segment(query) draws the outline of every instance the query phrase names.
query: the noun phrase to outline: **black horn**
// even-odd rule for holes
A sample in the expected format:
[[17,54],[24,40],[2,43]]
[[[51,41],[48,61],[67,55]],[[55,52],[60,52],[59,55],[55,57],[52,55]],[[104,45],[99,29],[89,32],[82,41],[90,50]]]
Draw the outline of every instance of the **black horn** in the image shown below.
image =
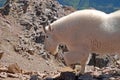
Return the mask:
[[46,34],[46,30],[45,27],[47,26],[43,26],[43,29]]

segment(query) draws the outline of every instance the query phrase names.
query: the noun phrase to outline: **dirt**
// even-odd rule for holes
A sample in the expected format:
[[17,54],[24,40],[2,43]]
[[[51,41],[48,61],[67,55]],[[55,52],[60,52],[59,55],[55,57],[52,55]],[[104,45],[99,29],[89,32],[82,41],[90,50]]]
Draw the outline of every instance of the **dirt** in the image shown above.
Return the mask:
[[[8,0],[8,2],[0,11],[0,80],[120,80],[120,61],[118,56],[106,57],[98,57],[96,61],[102,61],[99,63],[103,63],[104,64],[96,65],[97,66],[95,69],[88,73],[87,72],[83,75],[78,75],[80,65],[75,66],[76,68],[75,70],[63,64],[62,61],[58,61],[44,49],[44,44],[45,34],[43,28],[47,25],[60,18],[74,11],[75,11],[75,9],[71,7],[65,6],[60,5],[57,1],[53,0]],[[92,69],[89,65],[87,69]],[[101,67],[102,68],[99,68],[97,67]]]

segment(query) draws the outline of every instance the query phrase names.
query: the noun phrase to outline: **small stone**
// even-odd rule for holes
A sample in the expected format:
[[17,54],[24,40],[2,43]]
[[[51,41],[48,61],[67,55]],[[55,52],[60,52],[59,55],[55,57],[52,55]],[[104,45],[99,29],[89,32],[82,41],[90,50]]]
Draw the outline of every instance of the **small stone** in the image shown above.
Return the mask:
[[20,76],[17,74],[8,73],[8,77],[17,78]]
[[95,70],[100,70],[100,68],[99,67],[95,67],[94,66]]
[[22,80],[30,80],[30,75],[19,74],[19,79]]
[[47,78],[44,80],[55,80],[52,78]]
[[52,77],[53,78],[55,78],[60,77],[60,73],[57,74]]
[[9,70],[5,67],[1,67],[0,70],[0,72],[7,72]]
[[88,64],[85,68],[85,73],[88,72],[93,72],[95,68],[93,67],[95,66],[88,66]]
[[111,70],[112,69],[108,67],[104,69],[101,71],[104,73],[109,73]]
[[36,75],[32,75],[30,79],[31,80],[43,80],[40,78]]
[[109,80],[116,80],[114,79],[116,78],[113,77],[109,78]]
[[93,77],[92,76],[88,74],[84,74],[84,75],[78,77],[78,80],[93,80]]
[[120,75],[120,69],[116,69],[115,73],[113,74],[117,75]]
[[[76,76],[75,78],[75,73],[71,72],[63,72],[60,74],[60,78],[59,76],[58,79],[63,80],[75,80]],[[57,80],[56,78],[55,80]]]
[[30,77],[29,75],[23,75],[23,78],[24,76],[27,80],[31,78]]
[[63,68],[62,68],[58,71],[63,72],[68,72],[66,71],[70,72],[74,72],[75,71],[71,68],[69,67],[65,67]]
[[34,49],[32,48],[31,47],[28,51],[28,52],[30,55],[34,55]]
[[47,76],[47,75],[43,73],[37,72],[37,76],[38,75],[43,78]]
[[8,66],[8,72],[13,73],[22,73],[22,71],[18,65],[17,63],[13,64],[12,64]]
[[28,75],[32,75],[34,72],[25,71],[23,74]]
[[99,77],[102,73],[102,71],[94,71],[90,74],[95,77]]
[[99,78],[99,79],[104,80],[110,80],[108,79],[112,76],[108,74],[102,74],[104,75],[100,75]]
[[7,77],[7,73],[5,72],[1,72],[0,75],[1,78],[6,78]]
[[120,61],[119,59],[116,63],[119,65],[120,65]]

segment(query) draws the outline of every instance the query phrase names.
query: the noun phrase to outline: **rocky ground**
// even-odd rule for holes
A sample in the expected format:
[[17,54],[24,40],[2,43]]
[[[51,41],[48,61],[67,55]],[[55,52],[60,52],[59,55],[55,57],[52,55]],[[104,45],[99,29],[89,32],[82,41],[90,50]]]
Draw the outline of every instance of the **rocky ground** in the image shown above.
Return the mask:
[[[51,23],[56,20],[63,16],[64,16],[76,10],[71,7],[63,6],[58,3],[57,1],[53,0],[8,0],[8,1],[3,8],[0,8],[0,80],[120,80],[120,61],[119,56],[110,56],[98,57],[96,61],[98,63],[95,68],[95,70],[92,70],[91,66],[88,66],[89,71],[91,70],[92,71],[88,73],[87,71],[84,75],[76,75],[79,71],[80,65],[76,65],[74,70],[69,67],[67,67],[61,62],[60,62],[54,58],[55,57],[47,53],[48,52],[44,50],[44,44],[45,34],[43,28],[50,23]],[[92,58],[91,61],[92,63]]]

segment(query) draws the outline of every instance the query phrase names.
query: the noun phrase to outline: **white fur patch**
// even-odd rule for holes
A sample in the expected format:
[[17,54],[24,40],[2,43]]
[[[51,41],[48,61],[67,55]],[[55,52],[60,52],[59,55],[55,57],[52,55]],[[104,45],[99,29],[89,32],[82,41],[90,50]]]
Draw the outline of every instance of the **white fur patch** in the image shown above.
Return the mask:
[[111,33],[113,33],[119,30],[116,28],[119,26],[117,22],[114,20],[108,17],[106,19],[100,27],[105,31]]
[[112,23],[104,22],[102,26],[102,28],[106,31],[111,33],[116,32],[116,31],[113,24]]

